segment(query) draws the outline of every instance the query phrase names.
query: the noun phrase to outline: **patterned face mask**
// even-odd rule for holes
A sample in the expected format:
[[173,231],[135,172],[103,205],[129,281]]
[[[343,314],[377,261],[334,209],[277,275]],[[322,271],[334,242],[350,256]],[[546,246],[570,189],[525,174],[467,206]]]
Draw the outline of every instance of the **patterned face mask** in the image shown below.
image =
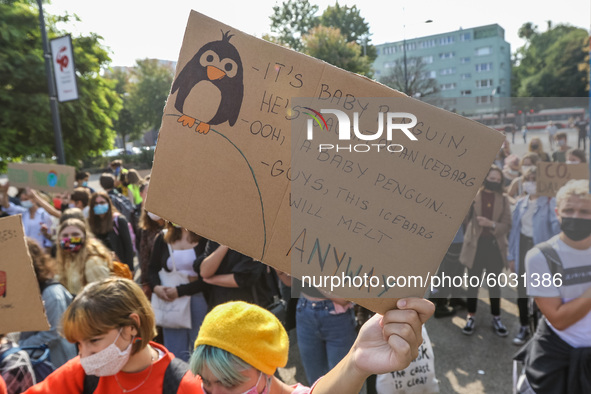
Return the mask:
[[60,241],[60,248],[65,251],[74,253],[79,252],[82,247],[84,244],[84,239],[81,237],[63,237]]
[[104,349],[96,353],[86,357],[80,358],[80,362],[84,370],[87,375],[104,376],[111,376],[117,374],[125,365],[128,361],[130,356],[132,344],[135,337],[132,337],[131,342],[125,350],[121,351],[117,345],[115,344],[121,333],[121,329],[114,342]]

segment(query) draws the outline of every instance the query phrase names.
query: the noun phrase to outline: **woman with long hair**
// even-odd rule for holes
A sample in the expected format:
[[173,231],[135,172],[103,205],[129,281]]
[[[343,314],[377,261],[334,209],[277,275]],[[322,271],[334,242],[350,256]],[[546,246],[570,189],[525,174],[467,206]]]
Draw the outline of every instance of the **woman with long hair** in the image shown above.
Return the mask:
[[63,221],[59,228],[57,239],[59,243],[56,256],[58,267],[59,280],[71,294],[75,295],[79,293],[86,284],[103,279],[111,275],[113,265],[111,257],[111,253],[102,243],[91,236],[86,225],[83,221],[74,218]]
[[[536,188],[537,169],[533,167],[528,169],[524,174],[523,188],[526,194],[518,200],[512,215],[512,225],[508,240],[508,261],[510,270],[521,277],[525,272],[525,254],[536,245],[548,240],[560,232],[560,224],[555,214],[556,202],[554,197],[537,196],[537,186]],[[517,302],[521,326],[520,330],[513,340],[514,345],[522,346],[532,334],[529,329],[529,320],[528,301],[525,283],[520,280],[517,287],[518,298]]]
[[[459,261],[467,267],[469,277],[481,277],[484,270],[490,275],[495,275],[495,286],[489,287],[491,313],[493,317],[492,324],[496,334],[500,336],[505,336],[509,333],[500,319],[500,288],[498,284],[498,275],[502,272],[503,268],[508,266],[507,259],[507,235],[511,226],[511,209],[509,200],[503,192],[504,179],[502,170],[498,167],[493,165],[489,170],[483,185],[479,190],[470,209],[464,240]],[[475,316],[477,308],[477,297],[479,288],[475,286],[469,286],[467,303],[468,315],[466,324],[462,331],[466,335],[473,334],[475,326]]]
[[97,238],[105,244],[110,250],[114,252],[118,260],[123,263],[128,265],[131,272],[133,272],[133,264],[134,250],[131,231],[125,216],[116,211],[108,194],[104,192],[96,192],[91,197],[89,205],[90,208],[88,222],[91,230]]
[[537,137],[535,137],[530,140],[528,147],[528,152],[535,153],[538,155],[541,160],[542,161],[547,162],[551,161],[549,154],[544,151],[543,145],[541,139]]
[[77,355],[76,347],[60,335],[58,331],[62,316],[68,306],[72,301],[73,297],[67,289],[55,279],[57,269],[55,261],[46,254],[36,241],[30,238],[26,238],[28,248],[39,285],[48,321],[50,325],[50,329],[46,331],[28,332],[22,332],[20,336],[19,346],[39,346],[45,344],[49,346],[51,357],[51,361],[54,366],[58,367]]
[[[167,221],[166,228],[155,239],[148,269],[148,283],[153,293],[165,301],[172,301],[179,297],[190,297],[191,323],[191,329],[163,327],[164,345],[176,356],[188,362],[193,343],[208,309],[204,294],[205,285],[193,268],[196,261],[202,259],[205,251],[207,240],[192,232],[171,223]],[[179,272],[187,275],[191,282],[174,287],[163,286],[158,273],[163,269],[170,272],[175,269]]]
[[142,208],[142,213],[139,220],[140,236],[139,243],[138,256],[140,271],[140,282],[149,299],[151,295],[151,289],[149,285],[149,265],[153,247],[156,237],[162,230],[165,224],[165,220],[154,214]]

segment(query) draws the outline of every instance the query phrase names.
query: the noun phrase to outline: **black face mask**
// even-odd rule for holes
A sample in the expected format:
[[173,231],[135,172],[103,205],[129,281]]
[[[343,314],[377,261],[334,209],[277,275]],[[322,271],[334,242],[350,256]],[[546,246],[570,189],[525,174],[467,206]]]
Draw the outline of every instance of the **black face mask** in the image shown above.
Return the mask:
[[562,217],[561,229],[566,236],[570,239],[574,241],[580,241],[590,236],[591,234],[591,219],[587,219],[567,217]]
[[540,146],[536,144],[532,144],[531,147],[532,149],[537,150],[539,147]]
[[484,188],[495,192],[501,192],[502,190],[502,186],[500,182],[492,182],[485,179],[484,182]]

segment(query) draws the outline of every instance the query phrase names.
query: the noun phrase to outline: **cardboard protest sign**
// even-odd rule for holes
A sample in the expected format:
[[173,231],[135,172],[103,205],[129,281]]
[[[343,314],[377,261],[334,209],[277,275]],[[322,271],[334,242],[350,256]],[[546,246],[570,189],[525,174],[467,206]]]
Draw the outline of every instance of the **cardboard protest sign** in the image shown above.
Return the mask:
[[[177,72],[165,110],[154,161],[146,209],[206,237],[298,277],[303,274],[322,276],[350,273],[363,276],[420,275],[427,280],[414,286],[355,287],[345,294],[348,298],[373,297],[358,302],[375,311],[389,310],[400,296],[423,296],[429,276],[434,273],[467,211],[503,140],[501,134],[487,127],[413,99],[371,80],[339,69],[323,62],[250,36],[193,11],[190,16],[177,67]],[[348,143],[355,145],[382,143],[385,149],[366,156],[356,151],[319,150],[319,144],[338,145],[340,118],[325,114],[322,123],[314,111],[321,115],[323,109],[339,110],[354,123],[356,111],[362,133],[376,133],[376,119],[383,115],[384,129],[398,125],[390,137],[386,131],[372,142],[355,135]],[[307,136],[309,113],[325,126],[325,133],[313,129],[313,139]],[[413,114],[414,119],[399,114]]]
[[27,331],[44,331],[50,328],[46,318],[37,279],[32,264],[25,241],[21,216],[17,215],[0,219],[0,260],[0,333]]
[[30,163],[8,163],[8,176],[11,186],[18,187],[29,187],[46,192],[53,193],[67,192],[74,188],[75,176],[75,168],[71,166],[54,164]]
[[543,196],[554,197],[559,189],[572,179],[589,179],[589,168],[586,163],[576,164],[569,164],[557,162],[538,162],[537,165],[536,184],[537,194]]

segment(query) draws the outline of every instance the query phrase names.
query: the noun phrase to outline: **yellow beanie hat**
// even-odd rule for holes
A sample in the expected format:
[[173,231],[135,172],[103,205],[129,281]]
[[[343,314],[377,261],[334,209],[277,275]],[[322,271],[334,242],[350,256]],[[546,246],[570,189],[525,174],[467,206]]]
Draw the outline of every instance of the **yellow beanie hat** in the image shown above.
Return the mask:
[[198,336],[195,342],[195,348],[199,345],[210,345],[224,350],[240,358],[250,365],[268,375],[273,375],[278,367],[283,367],[287,364],[289,343],[287,334],[282,324],[271,312],[256,305],[240,301],[225,303],[217,306],[207,314],[200,328]]

